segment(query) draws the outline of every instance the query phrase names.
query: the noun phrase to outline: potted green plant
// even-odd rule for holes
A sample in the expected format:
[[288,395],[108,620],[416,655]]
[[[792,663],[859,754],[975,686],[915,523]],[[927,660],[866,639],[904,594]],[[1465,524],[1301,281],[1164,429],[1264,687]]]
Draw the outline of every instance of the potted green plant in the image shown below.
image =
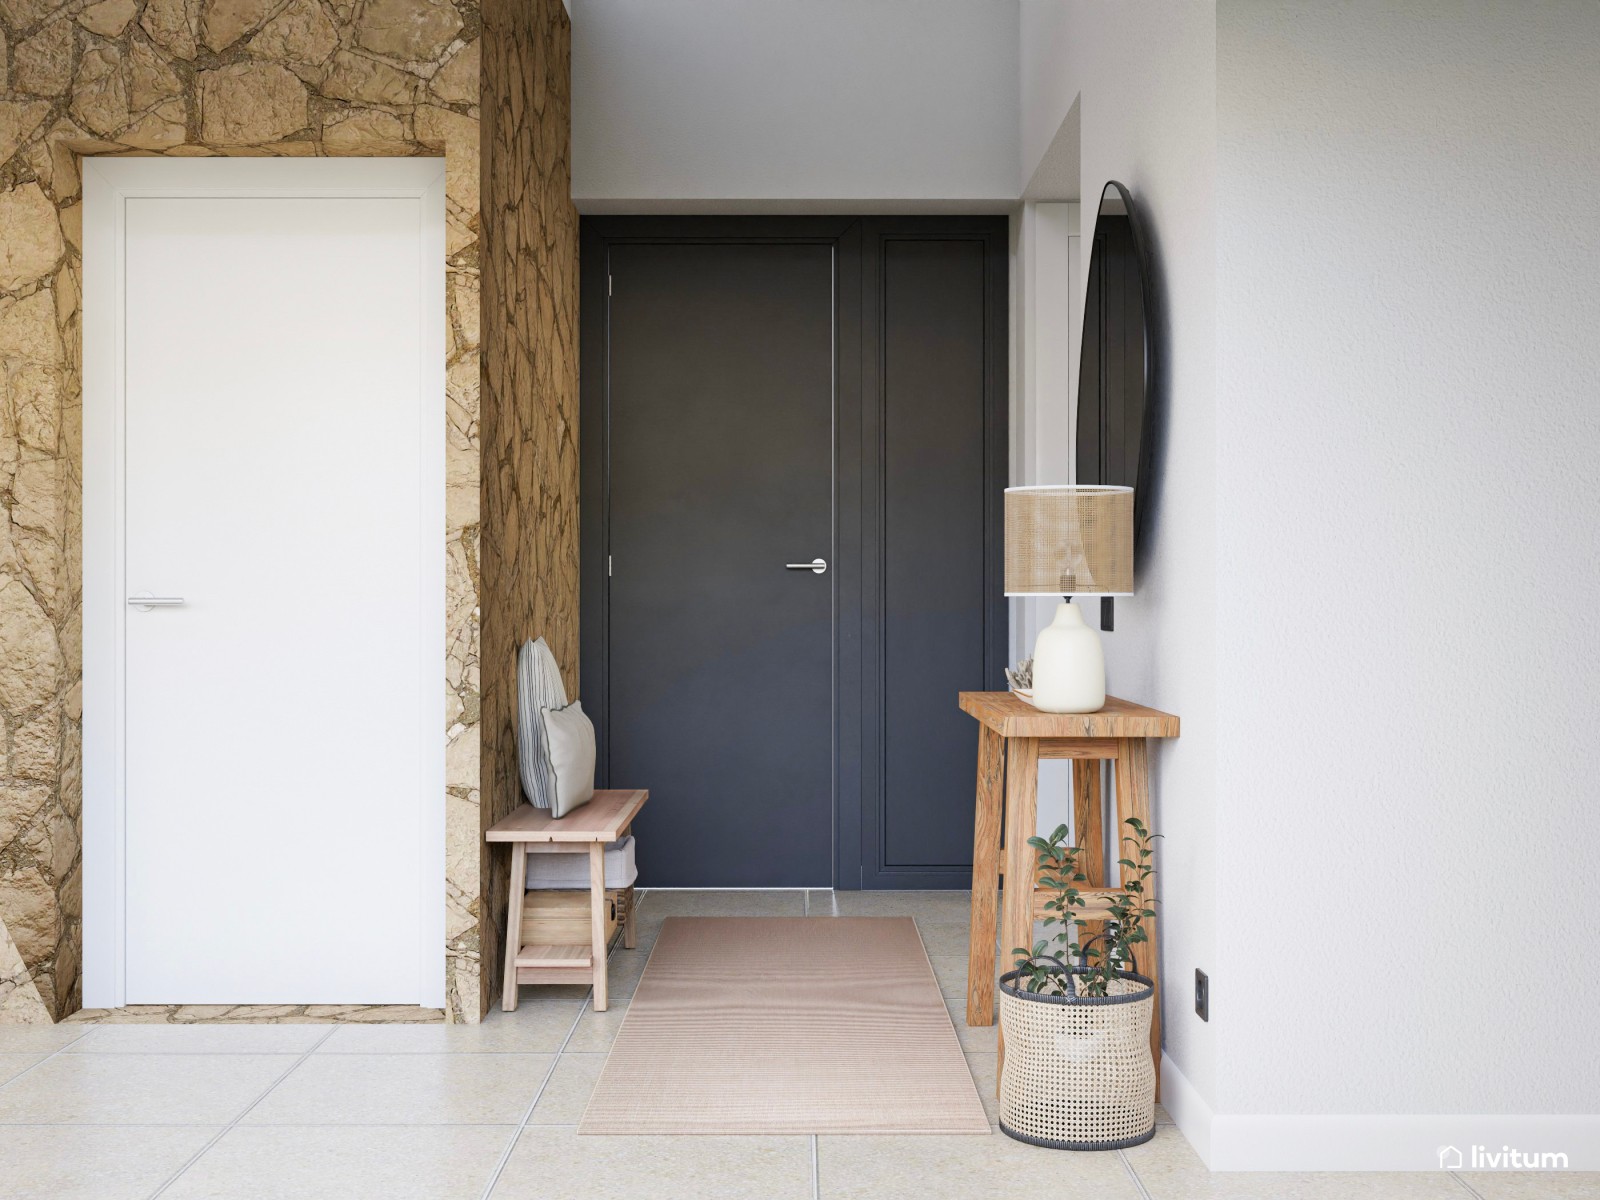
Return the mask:
[[1001,977],[1000,1015],[1006,1054],[1000,1083],[1002,1131],[1019,1140],[1046,1147],[1081,1150],[1123,1148],[1154,1137],[1155,1074],[1148,1045],[1155,993],[1152,979],[1137,972],[1137,951],[1148,939],[1144,921],[1153,915],[1151,834],[1139,819],[1128,819],[1120,889],[1108,895],[1091,919],[1109,918],[1105,935],[1080,941],[1078,931],[1089,902],[1077,885],[1087,880],[1080,866],[1084,850],[1070,843],[1065,825],[1046,838],[1032,837],[1028,844],[1038,851],[1039,884],[1054,893],[1044,906],[1047,937],[1030,948],[1015,948],[1016,968]]

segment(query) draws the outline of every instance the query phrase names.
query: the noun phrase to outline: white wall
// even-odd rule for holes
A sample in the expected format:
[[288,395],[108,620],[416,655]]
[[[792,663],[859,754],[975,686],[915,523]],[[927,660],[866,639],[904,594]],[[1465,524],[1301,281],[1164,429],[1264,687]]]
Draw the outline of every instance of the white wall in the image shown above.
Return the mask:
[[[1010,482],[1017,485],[1071,482],[1073,476],[1074,416],[1081,317],[1074,309],[1081,304],[1079,206],[1076,202],[1025,202],[1011,220],[1012,323],[1014,336],[1010,412],[1012,443]],[[1043,836],[1072,821],[1072,765],[1065,760],[1039,762],[1037,831]],[[1032,597],[1011,599],[1011,661],[1031,658],[1038,632],[1052,620],[1060,597]],[[1062,190],[1077,191],[1077,150],[1075,144],[1055,147],[1061,157],[1070,157],[1071,181],[1068,189],[1065,164],[1052,164]]]
[[1165,429],[1154,464],[1161,483],[1148,554],[1141,553],[1135,598],[1117,602],[1116,631],[1104,635],[1111,691],[1181,715],[1183,735],[1153,752],[1155,820],[1165,839],[1158,844],[1165,1038],[1168,1055],[1209,1104],[1218,1086],[1213,1028],[1195,1017],[1188,993],[1195,967],[1215,971],[1214,832],[1217,798],[1215,439],[1215,72],[1213,7],[1208,3],[1135,0],[1114,4],[1084,0],[1023,0],[1021,7],[1021,159],[1017,188],[1031,180],[1068,117],[1079,121],[1082,221],[1086,239],[1102,187],[1109,178],[1126,183],[1143,211],[1154,239],[1164,297]]
[[576,0],[573,33],[573,192],[580,211],[812,210],[832,204],[863,212],[877,203],[900,212],[934,208],[1005,211],[1018,192],[1017,4],[1008,0]]
[[[1218,1111],[1242,1114],[1600,1114],[1600,1044],[1590,1020],[1600,993],[1600,893],[1591,866],[1600,835],[1600,737],[1596,737],[1600,491],[1600,66],[1600,6],[1589,3],[1222,2],[1219,7],[1218,584],[1221,593],[1218,879]],[[1169,521],[1183,491],[1174,479],[1162,517]],[[1161,795],[1180,808],[1168,774]]]

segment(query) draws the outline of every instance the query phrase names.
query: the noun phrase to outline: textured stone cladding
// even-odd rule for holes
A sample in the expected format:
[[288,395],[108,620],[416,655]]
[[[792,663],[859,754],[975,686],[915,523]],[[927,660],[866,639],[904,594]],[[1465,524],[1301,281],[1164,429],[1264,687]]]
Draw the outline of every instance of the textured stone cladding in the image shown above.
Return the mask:
[[[522,803],[514,741],[515,648],[523,639],[544,636],[558,661],[569,697],[577,698],[578,636],[578,225],[570,178],[570,25],[561,0],[484,0],[484,311],[501,315],[484,330],[482,599],[483,623],[482,818],[486,827]],[[509,854],[482,846],[478,864],[486,895],[480,933],[486,970],[485,1004],[503,962]]]
[[447,656],[442,666],[448,702],[446,909],[449,1017],[475,1022],[482,1011],[479,768],[479,14],[475,0],[0,0],[0,431],[0,718],[0,1022],[57,1020],[81,1006],[81,636],[80,156],[149,153],[180,155],[445,155],[447,174],[448,419]]

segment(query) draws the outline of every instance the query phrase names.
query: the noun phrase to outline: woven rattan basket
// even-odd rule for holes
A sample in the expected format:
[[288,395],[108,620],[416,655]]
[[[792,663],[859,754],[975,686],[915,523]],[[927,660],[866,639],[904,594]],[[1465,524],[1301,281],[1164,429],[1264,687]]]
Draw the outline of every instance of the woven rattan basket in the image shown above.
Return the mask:
[[1005,1050],[1000,1087],[1000,1130],[1015,1139],[1044,1147],[1078,1150],[1117,1149],[1146,1142],[1154,1136],[1155,1079],[1149,1043],[1154,991],[1151,979],[1133,972],[1119,972],[1104,997],[1078,995],[1083,968],[1062,967],[1072,995],[1035,994],[1020,989],[1021,970],[1001,976],[1000,1012]]

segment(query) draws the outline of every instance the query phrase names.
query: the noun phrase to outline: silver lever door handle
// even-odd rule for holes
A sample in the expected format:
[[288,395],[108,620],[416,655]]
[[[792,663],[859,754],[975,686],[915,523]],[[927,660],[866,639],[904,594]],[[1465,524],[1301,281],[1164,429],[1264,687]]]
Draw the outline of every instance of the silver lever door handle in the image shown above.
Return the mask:
[[159,607],[175,607],[184,605],[186,600],[182,597],[159,597],[145,595],[147,596],[127,596],[127,603],[144,611]]
[[808,563],[786,563],[785,568],[789,570],[808,570],[819,575],[824,574],[827,570],[828,565],[824,559],[819,557]]

